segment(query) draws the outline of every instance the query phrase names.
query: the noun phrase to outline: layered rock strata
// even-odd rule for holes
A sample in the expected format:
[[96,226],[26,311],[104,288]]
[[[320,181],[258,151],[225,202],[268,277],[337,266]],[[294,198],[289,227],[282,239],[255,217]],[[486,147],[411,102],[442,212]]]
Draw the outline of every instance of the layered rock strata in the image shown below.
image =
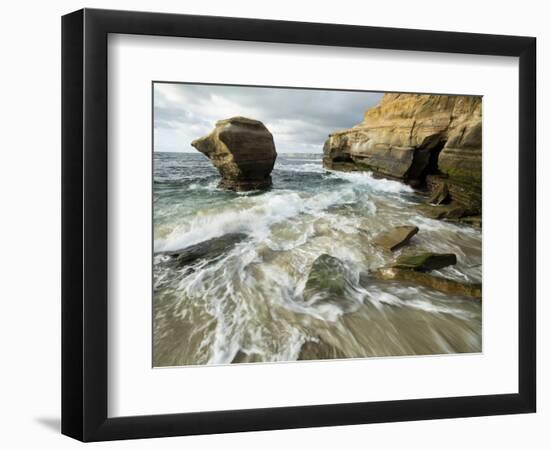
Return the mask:
[[363,122],[352,128],[331,134],[325,143],[323,163],[326,168],[334,170],[368,170],[377,175],[403,181],[416,187],[425,186],[431,191],[439,190],[449,192],[445,201],[462,205],[467,211],[479,214],[481,205],[482,98],[478,96],[426,95],[421,94],[385,94],[378,105],[366,111]]
[[244,117],[233,117],[228,119],[218,121],[213,131],[208,135],[192,142],[191,145],[210,159],[219,172],[221,177],[219,187],[237,191],[245,191],[270,188],[272,184],[271,175],[277,155],[272,135],[262,122]]

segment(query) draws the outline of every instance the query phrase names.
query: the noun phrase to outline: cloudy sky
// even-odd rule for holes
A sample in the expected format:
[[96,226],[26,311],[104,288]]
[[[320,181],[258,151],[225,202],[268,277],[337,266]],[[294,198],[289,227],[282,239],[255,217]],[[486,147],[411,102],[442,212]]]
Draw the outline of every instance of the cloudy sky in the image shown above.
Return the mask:
[[244,116],[262,121],[273,134],[277,151],[281,153],[321,153],[323,144],[330,132],[351,127],[361,122],[365,110],[375,105],[383,94],[375,93],[248,87],[154,83],[154,133],[155,151],[174,152],[197,152],[190,145],[191,141],[207,134],[213,129],[216,121],[234,116]]

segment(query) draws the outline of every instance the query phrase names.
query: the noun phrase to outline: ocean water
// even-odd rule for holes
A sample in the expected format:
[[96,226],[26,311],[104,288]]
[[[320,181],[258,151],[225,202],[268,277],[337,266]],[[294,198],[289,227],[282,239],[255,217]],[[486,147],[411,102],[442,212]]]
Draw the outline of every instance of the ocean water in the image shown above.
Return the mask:
[[[388,263],[406,249],[456,253],[458,264],[435,273],[459,281],[481,282],[481,231],[473,227],[430,219],[417,213],[414,206],[426,199],[401,182],[373,178],[369,173],[343,173],[324,170],[320,155],[279,155],[273,173],[273,188],[265,192],[236,193],[216,189],[220,177],[207,158],[198,153],[154,153],[154,160],[153,361],[155,366],[173,366],[251,362],[296,361],[306,342],[323,343],[338,349],[340,357],[373,357],[481,352],[481,302],[401,282],[380,281],[368,276],[369,272]],[[338,302],[312,303],[304,301],[303,290],[313,261],[324,252],[337,257],[345,264],[349,284],[345,297]],[[188,266],[177,266],[165,252],[175,251],[234,232],[247,236],[210,260],[199,260]],[[402,250],[389,254],[372,245],[372,236],[397,225],[417,225],[421,231]]]

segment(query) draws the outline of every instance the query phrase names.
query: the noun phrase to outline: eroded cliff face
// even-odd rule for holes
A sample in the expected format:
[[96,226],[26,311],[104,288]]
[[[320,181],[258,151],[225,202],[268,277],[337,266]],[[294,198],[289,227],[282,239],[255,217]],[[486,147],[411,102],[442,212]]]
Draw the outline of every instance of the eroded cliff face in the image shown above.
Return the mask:
[[192,142],[191,145],[210,159],[221,175],[219,187],[237,191],[245,191],[270,188],[272,184],[271,174],[277,155],[272,135],[262,122],[244,117],[234,117],[218,121],[213,131],[208,135]]
[[444,185],[449,194],[449,201],[456,202],[466,207],[473,214],[479,214],[481,207],[482,98],[477,96],[425,95],[421,94],[385,94],[377,106],[366,111],[363,122],[352,128],[331,134],[324,145],[324,167],[335,170],[370,170],[381,176],[401,180],[415,186],[425,185],[431,190],[439,189]]

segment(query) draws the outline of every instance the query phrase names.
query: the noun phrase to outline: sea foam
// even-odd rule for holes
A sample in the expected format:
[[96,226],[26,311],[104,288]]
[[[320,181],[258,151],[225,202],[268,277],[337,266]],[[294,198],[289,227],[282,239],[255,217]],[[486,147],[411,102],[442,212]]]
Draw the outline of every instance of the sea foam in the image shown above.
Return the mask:
[[202,210],[188,220],[182,220],[166,238],[155,240],[155,251],[169,251],[181,249],[194,244],[230,233],[246,233],[260,241],[268,236],[270,227],[275,224],[283,222],[303,213],[315,215],[332,206],[350,204],[357,200],[356,194],[351,188],[327,193],[321,193],[313,195],[300,194],[293,192],[270,192],[258,196],[238,198],[228,206]]

